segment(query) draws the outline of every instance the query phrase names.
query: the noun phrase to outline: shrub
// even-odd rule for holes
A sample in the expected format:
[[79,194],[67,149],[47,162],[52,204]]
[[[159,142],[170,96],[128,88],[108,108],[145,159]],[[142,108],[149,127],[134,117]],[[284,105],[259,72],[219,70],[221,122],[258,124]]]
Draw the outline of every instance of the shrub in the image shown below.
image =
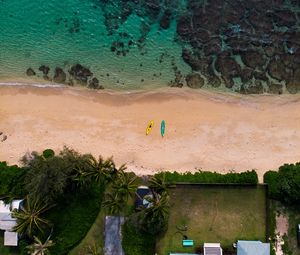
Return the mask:
[[[92,156],[88,154],[81,155],[80,153],[65,147],[58,156],[51,156],[51,150],[45,150],[42,156],[35,152],[32,153],[30,158],[24,156],[22,160],[23,163],[28,170],[25,180],[25,187],[30,196],[34,197],[36,199],[41,199],[47,202],[51,203],[67,192],[73,192],[75,188],[79,186],[75,177],[77,173],[77,169],[83,170],[84,167],[90,167],[87,163]],[[43,155],[46,154],[46,157]]]
[[47,149],[42,152],[44,153],[42,153],[45,158],[49,158],[54,156],[55,154],[55,152],[51,149]]
[[[254,170],[240,173],[232,173],[222,174],[214,172],[200,171],[199,171],[195,173],[188,172],[184,173],[172,172],[165,172],[165,181],[169,183],[183,182],[194,183],[234,183],[239,184],[237,183],[246,184],[257,184],[258,182],[258,178],[257,173]],[[159,173],[155,175],[161,175],[164,173]]]
[[274,171],[269,171],[264,174],[264,183],[267,183],[268,185],[268,193],[269,197],[275,199],[280,200],[280,196],[279,189],[280,191],[279,185],[280,185],[279,181],[279,177],[278,172]]
[[27,172],[27,170],[23,168],[18,167],[17,165],[9,166],[8,166],[6,162],[0,162],[0,195],[3,196],[7,196],[11,198],[14,197],[24,197],[26,194],[24,187],[24,179]]
[[295,164],[285,164],[279,168],[278,172],[273,171],[269,171],[265,173],[264,178],[264,182],[268,184],[269,188],[269,197],[280,201],[286,204],[291,204],[291,205],[300,203],[300,162]]

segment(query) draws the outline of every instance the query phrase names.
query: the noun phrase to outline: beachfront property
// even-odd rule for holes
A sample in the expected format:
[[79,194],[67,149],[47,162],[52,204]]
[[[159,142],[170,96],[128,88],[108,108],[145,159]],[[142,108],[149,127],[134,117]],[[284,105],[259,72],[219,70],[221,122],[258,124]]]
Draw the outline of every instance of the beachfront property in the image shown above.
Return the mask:
[[[236,254],[239,255],[270,255],[270,244],[268,243],[263,243],[260,241],[252,241],[238,240],[236,246]],[[203,248],[203,255],[223,255],[223,251],[221,247],[220,243],[204,243]],[[199,255],[199,252],[198,254],[192,253],[171,253],[168,255]]]
[[18,246],[18,234],[12,230],[17,225],[17,220],[14,218],[12,218],[12,211],[16,209],[19,210],[22,202],[24,200],[14,200],[9,204],[5,204],[1,199],[0,202],[0,230],[4,230],[4,246]]

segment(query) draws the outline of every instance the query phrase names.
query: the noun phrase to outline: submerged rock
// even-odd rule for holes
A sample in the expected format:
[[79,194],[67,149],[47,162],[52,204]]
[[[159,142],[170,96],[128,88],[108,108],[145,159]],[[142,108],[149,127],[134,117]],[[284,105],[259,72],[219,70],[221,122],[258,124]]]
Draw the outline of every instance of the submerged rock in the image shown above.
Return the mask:
[[69,74],[76,80],[82,83],[86,84],[89,77],[91,77],[93,74],[89,69],[79,64],[75,64],[77,65],[73,65],[69,71]]
[[92,89],[104,89],[104,88],[103,86],[99,84],[99,80],[95,77],[93,77],[89,82],[88,87]]
[[201,74],[195,73],[191,73],[193,74],[188,74],[186,77],[186,82],[188,87],[196,89],[199,88],[203,87],[204,83],[204,79],[199,75]]
[[160,21],[160,27],[164,29],[168,29],[170,26],[171,18],[171,14],[172,14],[170,10],[166,10],[163,15]]
[[242,83],[241,88],[239,92],[243,94],[262,94],[264,91],[264,89],[261,81],[257,80],[253,83],[253,82],[247,84],[243,84]]
[[279,59],[277,61],[274,57],[269,63],[267,68],[268,72],[271,77],[280,81],[284,80],[284,79],[286,76],[284,63]]
[[244,52],[241,54],[241,58],[244,64],[247,65],[247,66],[255,69],[256,67],[260,67],[262,68],[266,62],[266,60],[261,52],[252,50],[253,51],[248,51]]
[[66,74],[63,70],[62,68],[58,67],[56,67],[55,70],[54,74],[53,81],[57,83],[65,83],[66,79]]
[[31,68],[28,68],[26,71],[27,76],[32,76],[36,75],[35,71]]
[[287,90],[292,94],[294,94],[300,91],[300,68],[296,70],[295,69],[293,77],[286,85]]
[[208,85],[209,85],[215,88],[220,87],[221,84],[221,80],[215,75],[210,75],[207,77]]
[[283,92],[283,86],[280,84],[272,82],[268,82],[268,93],[275,94],[282,94]]
[[39,68],[39,71],[42,71],[44,75],[47,75],[49,72],[50,68],[49,67],[45,65],[41,65]]

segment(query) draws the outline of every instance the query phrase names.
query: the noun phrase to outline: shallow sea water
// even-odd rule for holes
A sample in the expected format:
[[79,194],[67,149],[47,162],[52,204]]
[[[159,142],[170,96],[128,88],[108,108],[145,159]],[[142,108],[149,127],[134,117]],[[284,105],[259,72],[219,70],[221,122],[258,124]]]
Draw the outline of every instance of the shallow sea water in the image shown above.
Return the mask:
[[[65,0],[32,1],[28,0],[0,0],[0,79],[11,80],[24,77],[28,67],[32,67],[41,80],[43,74],[37,70],[41,64],[48,65],[52,70],[58,66],[68,70],[71,65],[78,63],[89,68],[105,87],[127,89],[148,88],[166,86],[174,77],[173,62],[184,75],[192,69],[181,59],[181,46],[173,41],[176,34],[176,24],[174,20],[169,29],[162,31],[158,23],[151,24],[149,32],[146,37],[143,49],[139,49],[135,42],[141,37],[140,26],[144,19],[134,14],[130,15],[124,23],[110,36],[106,27],[102,10],[95,1]],[[129,38],[133,41],[133,45],[126,47],[129,51],[126,56],[119,56],[111,50],[112,41],[116,41],[127,43]],[[119,34],[125,32],[129,35],[123,40]],[[163,62],[159,61],[163,57]]]
[[[73,65],[80,64],[90,70],[104,88],[119,89],[149,89],[171,85],[180,87],[187,85],[194,88],[204,87],[250,94],[266,93],[279,94],[287,92],[294,93],[300,92],[300,0],[160,0],[50,0],[46,1],[36,0],[0,0],[0,82],[48,82],[53,78],[56,66],[62,68],[67,75],[66,84],[75,79],[68,72]],[[51,68],[46,81],[44,80],[42,72],[38,70],[42,64]],[[30,67],[36,72],[36,76],[27,77],[26,70]]]

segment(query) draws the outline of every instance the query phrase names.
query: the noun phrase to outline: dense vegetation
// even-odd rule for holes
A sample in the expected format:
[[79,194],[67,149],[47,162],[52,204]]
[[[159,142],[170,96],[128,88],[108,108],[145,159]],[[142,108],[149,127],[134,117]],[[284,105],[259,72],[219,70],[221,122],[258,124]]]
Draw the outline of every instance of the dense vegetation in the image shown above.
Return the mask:
[[257,184],[258,182],[258,178],[257,173],[253,170],[249,171],[240,173],[233,173],[233,172],[225,174],[215,173],[217,172],[211,172],[201,171],[194,173],[188,172],[184,173],[172,172],[168,172],[156,174],[156,176],[165,175],[165,181],[169,183],[183,182],[192,183],[222,183],[226,184],[230,183],[241,184]]
[[264,182],[268,184],[269,188],[269,197],[280,201],[288,205],[300,205],[300,162],[295,164],[285,164],[280,167],[278,172],[274,171],[269,171],[265,173],[264,178]]
[[[18,197],[25,199],[20,211],[14,211],[12,215],[17,219],[17,225],[14,229],[21,235],[20,248],[21,254],[27,254],[27,249],[33,254],[33,246],[45,252],[50,251],[54,254],[67,254],[71,248],[80,242],[94,222],[99,212],[104,194],[106,180],[109,171],[114,172],[118,170],[111,159],[104,161],[101,157],[98,161],[88,154],[83,155],[71,149],[65,148],[56,156],[53,151],[49,149],[40,154],[34,152],[22,158],[23,167],[13,166],[8,166],[4,161],[0,165],[0,196],[11,199]],[[94,173],[98,173],[97,177]]]
[[24,179],[27,172],[26,168],[21,168],[15,165],[11,166],[8,166],[6,162],[0,162],[0,196],[3,197],[11,199],[11,198],[16,197],[23,197],[26,193],[24,187]]
[[[48,149],[40,154],[35,152],[22,158],[23,167],[9,166],[4,162],[0,162],[0,196],[8,201],[14,198],[25,198],[21,211],[12,212],[18,223],[15,229],[22,237],[19,245],[21,254],[27,254],[27,250],[36,247],[44,251],[49,251],[53,254],[61,255],[66,254],[82,240],[91,227],[100,211],[106,209],[105,213],[128,216],[123,228],[123,247],[126,254],[154,254],[156,240],[167,231],[170,212],[170,206],[168,189],[173,183],[242,184],[258,184],[258,176],[254,170],[241,173],[232,173],[222,174],[211,172],[199,171],[195,173],[188,172],[181,174],[177,172],[169,172],[159,173],[152,177],[148,183],[152,195],[147,198],[152,206],[144,208],[140,208],[136,211],[129,210],[129,202],[134,200],[137,187],[137,177],[132,173],[125,172],[125,165],[117,168],[111,158],[105,159],[101,157],[95,159],[91,154],[81,154],[65,147],[57,156],[52,149]],[[270,171],[264,175],[264,182],[268,184],[269,197],[280,201],[288,205],[295,205],[300,204],[300,163],[286,164],[280,167],[278,172]],[[275,223],[271,221],[271,238],[275,228]]]
[[94,185],[88,189],[86,189],[82,192],[78,192],[73,195],[69,195],[65,196],[58,201],[55,207],[47,213],[47,217],[54,225],[53,235],[55,244],[50,250],[52,254],[66,254],[85,237],[86,234],[94,222],[100,210],[104,190],[103,186]]

